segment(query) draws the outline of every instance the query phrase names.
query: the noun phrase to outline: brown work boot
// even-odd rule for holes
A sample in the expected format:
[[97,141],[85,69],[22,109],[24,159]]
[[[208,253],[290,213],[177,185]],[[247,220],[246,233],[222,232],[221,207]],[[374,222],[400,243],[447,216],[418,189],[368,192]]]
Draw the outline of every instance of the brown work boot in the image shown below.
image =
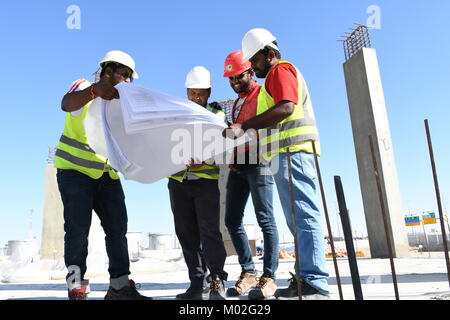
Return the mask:
[[209,300],[226,300],[225,295],[224,281],[217,275],[212,279],[212,280],[210,284],[210,291]]
[[246,294],[249,290],[254,289],[258,283],[256,276],[256,272],[251,273],[247,272],[242,272],[234,287],[228,288],[227,292],[227,296],[231,297],[235,297]]
[[266,277],[261,277],[255,289],[251,290],[248,295],[248,299],[251,300],[262,300],[270,298],[272,298],[277,289],[275,282],[272,278]]

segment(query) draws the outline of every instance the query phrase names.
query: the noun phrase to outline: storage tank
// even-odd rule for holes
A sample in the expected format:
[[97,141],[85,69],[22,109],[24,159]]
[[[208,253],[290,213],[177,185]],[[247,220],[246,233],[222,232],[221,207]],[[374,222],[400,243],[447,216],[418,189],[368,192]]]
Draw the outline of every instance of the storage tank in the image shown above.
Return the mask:
[[148,234],[149,238],[149,250],[163,250],[172,249],[172,243],[173,241],[172,234],[164,234],[158,233],[160,234],[154,234],[150,233]]
[[142,232],[138,231],[128,231],[126,235],[127,239],[129,256],[130,261],[134,262],[139,260],[140,246],[140,239]]
[[34,256],[38,254],[39,251],[38,242],[36,239],[31,239],[29,240],[12,240],[8,241],[8,246],[7,255],[10,256],[10,260],[14,262],[23,262],[30,261]]

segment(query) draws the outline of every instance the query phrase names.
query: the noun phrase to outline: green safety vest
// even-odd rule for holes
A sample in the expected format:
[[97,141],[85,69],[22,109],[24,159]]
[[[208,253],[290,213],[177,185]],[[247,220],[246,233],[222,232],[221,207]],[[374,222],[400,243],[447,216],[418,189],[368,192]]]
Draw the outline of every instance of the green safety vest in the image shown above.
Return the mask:
[[[214,180],[219,180],[219,167],[216,165],[204,165],[197,169],[189,169],[183,170],[169,177],[170,178],[178,181],[182,183],[184,179],[188,172],[200,178]],[[206,109],[211,112],[212,112],[218,117],[225,120],[225,114],[223,111],[215,109],[207,105]]]
[[[272,127],[259,130],[260,140],[260,147],[262,152],[262,156],[267,162],[279,153],[294,152],[305,151],[303,152],[313,153],[313,149],[311,140],[315,140],[316,150],[320,154],[320,146],[319,137],[311,101],[306,83],[300,72],[296,67],[298,83],[298,90],[299,104],[296,104],[292,115]],[[257,115],[262,114],[276,104],[273,97],[268,93],[264,83],[258,96]],[[292,64],[286,61],[279,61],[278,64]]]
[[55,155],[54,166],[60,169],[69,169],[76,170],[94,179],[98,179],[107,171],[112,179],[119,179],[118,173],[107,164],[107,159],[100,155],[96,154],[94,150],[89,146],[82,120],[85,119],[90,103],[84,107],[83,113],[78,117],[74,117],[69,111],[66,116],[64,131],[60,139]]

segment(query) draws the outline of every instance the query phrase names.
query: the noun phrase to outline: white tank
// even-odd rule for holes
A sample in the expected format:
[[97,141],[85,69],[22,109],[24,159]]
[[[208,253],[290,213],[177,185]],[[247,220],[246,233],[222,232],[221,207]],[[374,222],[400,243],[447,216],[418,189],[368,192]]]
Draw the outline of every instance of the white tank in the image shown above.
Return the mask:
[[128,231],[126,235],[127,239],[129,256],[130,261],[134,262],[139,260],[140,246],[140,239],[142,232],[136,231]]
[[23,262],[30,261],[33,257],[37,255],[39,251],[38,243],[36,239],[32,239],[30,240],[14,240],[8,241],[8,246],[7,255],[10,256],[10,260],[14,262]]
[[150,232],[149,237],[149,250],[165,250],[172,249],[172,243],[173,241],[172,234],[151,234]]

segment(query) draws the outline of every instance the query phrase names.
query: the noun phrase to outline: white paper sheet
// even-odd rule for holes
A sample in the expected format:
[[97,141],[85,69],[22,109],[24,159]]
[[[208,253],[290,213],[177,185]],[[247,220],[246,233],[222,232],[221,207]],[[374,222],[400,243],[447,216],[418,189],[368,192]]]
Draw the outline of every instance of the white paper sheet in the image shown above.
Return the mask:
[[[223,162],[224,154],[232,151],[236,145],[240,145],[251,139],[246,135],[235,141],[222,138],[222,132],[226,127],[223,121],[210,111],[187,100],[166,95],[128,83],[123,83],[116,86],[122,99],[109,101],[100,100],[88,113],[84,122],[89,143],[94,142],[91,146],[97,152],[107,157],[112,166],[123,174],[125,178],[144,183],[152,183],[178,172],[186,168],[186,163],[192,158],[199,162],[214,159],[218,162]],[[171,115],[165,117],[164,111]]]

